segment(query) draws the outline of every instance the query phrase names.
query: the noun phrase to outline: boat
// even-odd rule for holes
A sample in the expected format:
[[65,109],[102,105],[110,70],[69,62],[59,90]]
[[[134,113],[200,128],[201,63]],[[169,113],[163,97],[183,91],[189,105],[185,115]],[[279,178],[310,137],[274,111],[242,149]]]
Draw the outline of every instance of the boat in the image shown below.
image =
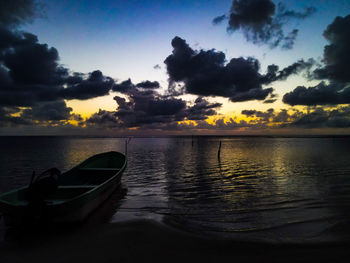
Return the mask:
[[[67,172],[60,174],[58,169],[54,168],[50,169],[43,173],[47,180],[37,180],[26,186],[0,195],[0,211],[3,215],[7,224],[19,224],[33,220],[43,220],[53,222],[79,222],[84,220],[98,207],[106,200],[121,183],[121,176],[127,165],[127,159],[125,155],[118,152],[112,151],[95,155],[89,158]],[[40,186],[40,181],[45,182],[41,186],[46,185],[39,194],[35,192]],[[56,181],[56,185],[52,187],[52,181]],[[47,174],[52,174],[48,178]],[[52,179],[55,175],[56,179]]]

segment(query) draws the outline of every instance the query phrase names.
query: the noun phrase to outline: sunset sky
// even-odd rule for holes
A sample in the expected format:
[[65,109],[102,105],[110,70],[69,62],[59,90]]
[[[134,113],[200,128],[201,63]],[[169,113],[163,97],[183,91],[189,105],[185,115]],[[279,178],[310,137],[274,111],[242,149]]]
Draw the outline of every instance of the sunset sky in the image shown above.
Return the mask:
[[311,0],[307,1],[240,0],[182,1],[127,1],[105,0],[101,1],[45,0],[0,0],[0,135],[166,135],[215,134],[219,135],[240,134],[350,134],[350,1]]

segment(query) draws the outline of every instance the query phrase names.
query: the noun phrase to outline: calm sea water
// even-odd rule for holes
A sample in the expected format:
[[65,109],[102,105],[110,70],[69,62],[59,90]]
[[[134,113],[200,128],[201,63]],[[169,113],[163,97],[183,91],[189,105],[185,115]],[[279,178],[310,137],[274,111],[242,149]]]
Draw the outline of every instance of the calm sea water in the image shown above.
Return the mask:
[[[189,231],[226,238],[275,242],[314,242],[350,240],[350,138],[274,138],[252,137],[194,137],[175,137],[173,138],[132,138],[128,148],[128,166],[123,176],[122,185],[125,194],[113,196],[116,205],[107,206],[108,221],[113,223],[133,219],[147,218]],[[33,170],[40,172],[54,166],[64,172],[94,154],[112,150],[124,152],[125,139],[119,138],[26,137],[0,137],[0,193],[28,184]],[[221,158],[217,156],[219,141],[222,141]]]

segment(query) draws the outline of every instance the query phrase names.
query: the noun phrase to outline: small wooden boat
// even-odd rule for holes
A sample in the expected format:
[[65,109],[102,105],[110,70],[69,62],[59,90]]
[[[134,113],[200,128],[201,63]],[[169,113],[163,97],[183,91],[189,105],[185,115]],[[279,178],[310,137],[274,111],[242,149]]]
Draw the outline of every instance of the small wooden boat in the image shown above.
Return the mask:
[[29,198],[32,189],[31,185],[26,186],[0,195],[0,210],[3,214],[5,218],[5,222],[11,224],[17,224],[29,219],[43,219],[55,222],[73,222],[82,221],[104,201],[105,201],[120,184],[122,174],[127,164],[127,160],[124,154],[117,152],[107,152],[92,156],[80,164],[68,171],[58,176],[57,181],[57,185],[53,191],[46,193],[38,198]]

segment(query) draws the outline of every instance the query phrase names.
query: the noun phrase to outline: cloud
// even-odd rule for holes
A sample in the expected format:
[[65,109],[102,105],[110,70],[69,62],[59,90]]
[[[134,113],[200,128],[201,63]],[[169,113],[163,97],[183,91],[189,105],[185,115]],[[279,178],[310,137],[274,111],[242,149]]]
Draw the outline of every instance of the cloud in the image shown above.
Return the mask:
[[122,82],[118,84],[113,85],[112,90],[113,91],[122,93],[126,93],[131,92],[131,91],[136,89],[135,85],[132,83],[130,77],[129,79]]
[[160,87],[159,82],[155,81],[152,82],[148,80],[141,82],[137,84],[136,83],[136,87],[146,89],[156,89]]
[[292,106],[297,105],[305,105],[310,106],[321,105],[325,105],[346,104],[350,103],[350,86],[344,86],[343,84],[335,83],[327,84],[324,82],[322,82],[317,85],[313,87],[309,87],[307,88],[303,86],[299,86],[292,91],[287,93],[283,96],[283,102]]
[[183,111],[186,107],[186,103],[183,99],[169,98],[164,98],[151,90],[141,91],[135,90],[128,94],[128,103],[125,98],[117,96],[114,98],[118,104],[118,108],[115,114],[123,127],[139,127],[146,124],[157,123],[164,123],[171,122],[183,119]]
[[331,110],[327,111],[321,108],[317,108],[312,112],[304,115],[300,118],[294,121],[291,125],[292,126],[307,128],[350,128],[350,107],[344,107],[335,110]]
[[253,110],[242,110],[241,114],[246,115],[248,117],[255,117],[263,119],[265,121],[269,121],[274,115],[274,109],[270,108],[265,112]]
[[306,112],[304,112],[294,109],[290,111],[282,108],[278,113],[272,109],[270,109],[264,112],[260,111],[252,110],[243,110],[242,114],[254,119],[248,122],[250,127],[269,128],[279,129],[282,128],[302,128],[306,129],[319,128],[350,128],[350,106],[344,107],[338,107],[334,109],[327,110],[323,108],[319,107],[310,110]]
[[190,48],[186,41],[176,36],[172,41],[173,50],[172,54],[167,57],[164,62],[167,67],[167,71],[169,76],[170,88],[173,88],[175,82],[183,82],[186,93],[202,96],[217,96],[226,97],[233,101],[264,100],[273,90],[272,88],[262,89],[262,77],[259,73],[260,66],[259,61],[251,57],[245,58],[233,58],[226,64],[225,53],[213,50],[204,50],[196,51]]
[[[166,124],[171,125],[180,121],[189,120],[204,120],[213,115],[217,114],[216,108],[222,107],[220,103],[211,103],[202,97],[199,97],[191,104],[182,99],[169,95],[161,95],[152,88],[144,88],[144,85],[134,85],[130,79],[114,86],[113,90],[123,94],[123,96],[115,96],[114,99],[117,103],[118,107],[115,111],[105,111],[101,110],[86,120],[86,125],[91,126],[113,127],[126,128],[161,129]],[[142,83],[152,83],[149,80]]]
[[266,99],[268,100],[264,100],[263,103],[266,104],[271,104],[275,102],[276,101],[278,100],[276,99]]
[[54,47],[49,47],[45,44],[39,44],[36,36],[29,33],[0,28],[0,35],[1,39],[0,48],[0,106],[33,106],[42,102],[55,101],[65,99],[78,99],[82,100],[107,95],[114,84],[114,79],[104,76],[101,72],[97,70],[87,75],[80,73],[70,73],[70,70],[60,65],[58,52]]
[[121,125],[115,115],[115,112],[111,111],[108,111],[100,109],[99,110],[98,112],[93,114],[87,119],[85,123],[89,126],[93,126],[101,128],[107,128],[105,127],[112,128],[113,128],[121,126]]
[[0,27],[15,27],[19,25],[27,22],[31,22],[36,17],[41,15],[43,11],[43,5],[38,2],[34,0],[0,0]]
[[157,70],[160,70],[161,68],[162,67],[158,64],[156,64],[153,68]]
[[198,97],[195,101],[194,105],[190,107],[186,110],[186,116],[187,120],[205,120],[209,116],[217,115],[217,113],[216,109],[221,107],[223,105],[220,103],[211,103],[206,100],[202,97]]
[[214,18],[212,22],[214,25],[220,24],[221,23],[225,20],[229,18],[224,14],[224,15],[219,16]]
[[265,75],[261,78],[261,82],[264,84],[269,84],[275,81],[281,81],[286,80],[289,76],[294,75],[300,74],[301,72],[306,70],[308,75],[311,74],[310,69],[314,66],[316,62],[312,59],[309,59],[306,61],[302,59],[286,67],[279,71],[279,67],[278,66],[273,64],[268,66],[267,70],[267,74]]
[[[85,74],[76,72],[72,73],[68,68],[62,66],[59,62],[59,55],[56,49],[45,44],[39,43],[37,36],[26,32],[18,31],[11,27],[7,28],[0,26],[0,104],[1,114],[0,126],[31,125],[43,126],[52,125],[67,125],[72,120],[80,122],[83,120],[80,115],[72,114],[72,108],[68,107],[64,100],[78,99],[83,100],[108,95],[112,87],[115,83],[113,79],[104,75],[98,70]],[[9,109],[14,110],[18,110],[15,115]]]
[[[67,124],[69,120],[74,120],[79,122],[83,121],[82,116],[72,113],[72,108],[66,105],[65,101],[61,100],[62,101],[44,102],[36,105],[29,108],[22,109],[15,107],[0,107],[0,127],[4,127],[27,126],[46,126],[51,124],[58,125],[63,125]],[[14,117],[13,114],[17,114]]]
[[325,46],[322,63],[323,61],[324,64],[313,71],[313,74],[308,73],[310,78],[328,80],[320,82],[318,85],[311,87],[299,86],[292,91],[283,95],[283,102],[290,105],[305,105],[309,106],[322,105],[350,104],[350,72],[348,66],[350,62],[350,15],[343,17],[337,17],[327,28],[322,35],[331,43]]
[[67,78],[67,87],[61,90],[60,94],[63,98],[68,99],[75,99],[84,100],[97,97],[102,96],[108,95],[113,86],[115,82],[112,78],[104,76],[101,71],[97,70],[90,73],[86,80],[79,74],[72,77]]
[[68,74],[68,69],[61,67],[58,63],[59,57],[56,49],[52,47],[50,48],[45,44],[39,44],[36,36],[30,33],[12,32],[6,29],[0,29],[0,34],[2,37],[2,45],[0,48],[0,60],[5,68],[7,68],[9,77],[17,84],[33,85],[37,84],[44,85],[57,85],[62,84],[63,80]]
[[49,102],[43,103],[39,105],[34,106],[30,109],[24,110],[22,114],[21,115],[22,118],[27,119],[43,121],[57,121],[68,120],[74,117],[71,113],[73,109],[71,107],[67,107],[66,103],[63,101],[55,101],[53,102]]
[[0,127],[6,127],[10,126],[27,125],[31,124],[31,121],[26,120],[21,117],[17,116],[13,116],[11,115],[20,112],[20,109],[19,109],[15,107],[0,107]]
[[295,109],[288,110],[284,109],[277,111],[273,109],[268,109],[267,111],[247,110],[243,110],[242,114],[247,116],[248,120],[238,120],[234,118],[230,118],[228,121],[223,118],[216,119],[211,123],[201,120],[197,121],[197,125],[185,122],[168,124],[162,126],[163,129],[187,131],[185,130],[208,131],[212,130],[216,132],[221,131],[231,131],[235,130],[258,131],[256,130],[274,132],[289,131],[298,132],[295,128],[302,129],[329,128],[341,129],[350,128],[350,106],[346,107],[339,107],[334,109],[326,110],[322,108],[316,108],[307,112],[303,112]]
[[121,82],[122,83],[117,83],[112,87],[112,91],[119,92],[125,94],[134,93],[140,91],[139,89],[146,90],[150,90],[152,92],[151,90],[155,89],[158,89],[160,86],[159,82],[155,81],[151,81],[147,80],[136,84],[136,85],[132,83],[131,79],[130,78],[126,80]]
[[230,32],[241,31],[247,40],[255,44],[267,44],[272,48],[280,46],[284,49],[291,49],[293,46],[298,33],[298,29],[293,29],[290,33],[285,33],[284,28],[286,24],[294,20],[302,20],[308,17],[314,13],[316,9],[312,7],[307,7],[301,12],[297,12],[293,10],[288,10],[281,2],[276,6],[274,2],[270,0],[233,0],[229,15],[222,15],[214,18],[213,23],[216,24],[220,23],[227,19],[228,21],[227,31]]
[[185,108],[186,104],[184,100],[175,98],[167,99],[155,98],[157,99],[151,100],[150,99],[146,112],[148,115],[155,116],[164,115],[166,116],[175,115]]
[[[167,68],[167,72],[169,76],[169,82],[168,93],[177,95],[185,93],[203,96],[219,96],[228,98],[233,102],[239,102],[253,100],[264,100],[273,94],[273,88],[270,87],[265,89],[261,86],[271,84],[272,82],[285,80],[290,76],[294,74],[300,74],[303,70],[309,72],[311,68],[315,63],[312,58],[306,61],[302,59],[280,70],[277,65],[269,65],[265,75],[260,73],[260,64],[258,60],[252,57],[244,58],[242,57],[234,58],[227,62],[226,58],[224,53],[213,49],[209,50],[194,50],[187,44],[185,40],[179,37],[175,37],[172,41],[173,50],[172,54],[167,57],[164,62]],[[179,92],[176,85],[180,81],[184,86],[180,85],[181,91]],[[272,103],[272,100],[267,101]]]
[[248,121],[249,127],[255,129],[259,128],[260,129],[265,129],[269,128],[273,129],[280,128],[285,128],[290,125],[292,121],[300,117],[301,112],[297,111],[293,111],[293,113],[288,113],[288,110],[282,109],[278,112],[271,108],[266,111],[248,110],[242,110],[241,114],[249,118],[253,118]]
[[334,81],[343,82],[350,82],[350,73],[349,69],[350,55],[350,15],[343,17],[336,17],[334,21],[330,24],[324,32],[323,35],[331,44],[325,46],[324,50],[323,59],[325,66],[321,68],[315,70],[315,77],[319,79],[330,79]]

